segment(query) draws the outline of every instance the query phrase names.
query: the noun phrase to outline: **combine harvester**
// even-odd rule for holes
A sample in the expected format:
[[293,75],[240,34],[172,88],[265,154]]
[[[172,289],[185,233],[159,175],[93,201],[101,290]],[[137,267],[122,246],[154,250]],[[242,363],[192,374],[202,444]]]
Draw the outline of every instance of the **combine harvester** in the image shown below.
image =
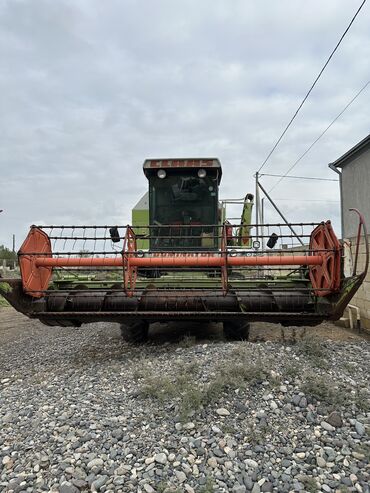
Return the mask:
[[[225,203],[218,199],[222,170],[218,159],[166,159],[144,161],[144,171],[149,183],[149,190],[134,209],[132,226],[32,226],[19,252],[21,279],[1,279],[0,292],[17,310],[50,326],[79,326],[84,323],[103,321],[120,323],[123,339],[135,342],[145,341],[150,323],[183,320],[222,321],[226,339],[248,339],[250,321],[265,321],[291,325],[316,325],[325,320],[336,320],[341,317],[346,306],[363,281],[366,272],[356,273],[358,249],[355,254],[352,272],[346,275],[344,248],[335,235],[330,222],[299,224],[251,224],[253,195],[248,194],[243,202],[240,225],[227,218]],[[358,241],[362,233],[367,238],[365,224],[359,212]],[[366,270],[368,262],[368,250],[366,250]]]

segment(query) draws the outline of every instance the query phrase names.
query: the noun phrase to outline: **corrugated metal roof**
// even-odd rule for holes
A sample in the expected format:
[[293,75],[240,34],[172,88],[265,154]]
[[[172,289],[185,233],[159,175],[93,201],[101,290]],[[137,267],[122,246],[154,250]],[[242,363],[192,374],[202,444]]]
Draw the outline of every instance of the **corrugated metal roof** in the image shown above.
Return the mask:
[[370,149],[370,134],[353,147],[339,158],[335,161],[332,164],[336,167],[342,167],[349,163],[350,162],[360,154],[368,149]]

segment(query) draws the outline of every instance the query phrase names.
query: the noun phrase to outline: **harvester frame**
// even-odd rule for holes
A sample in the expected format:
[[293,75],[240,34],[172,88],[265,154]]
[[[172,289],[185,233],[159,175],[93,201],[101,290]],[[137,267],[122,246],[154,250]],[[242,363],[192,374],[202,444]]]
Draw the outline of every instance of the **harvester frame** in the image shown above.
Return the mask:
[[[121,323],[123,338],[138,342],[146,339],[150,323],[177,320],[222,321],[226,337],[237,339],[248,338],[249,322],[265,321],[291,325],[316,325],[324,320],[336,320],[341,317],[346,306],[365,278],[369,261],[369,251],[364,217],[356,209],[359,219],[357,244],[352,273],[346,277],[343,269],[344,246],[337,238],[329,221],[318,223],[252,225],[250,221],[253,196],[248,194],[244,202],[240,224],[232,224],[227,218],[218,200],[218,186],[221,175],[219,160],[151,160],[144,162],[144,170],[151,187],[162,187],[161,209],[156,210],[159,192],[154,188],[151,197],[150,224],[137,224],[125,226],[32,226],[19,252],[21,279],[1,279],[0,292],[17,310],[50,326],[79,326],[84,323],[104,321]],[[365,238],[366,254],[364,272],[357,273],[359,246],[362,234]],[[173,205],[173,211],[167,208],[163,197]],[[203,218],[216,218],[215,223],[208,224]],[[168,187],[164,180],[167,175],[173,177]],[[176,215],[182,221],[165,220]]]

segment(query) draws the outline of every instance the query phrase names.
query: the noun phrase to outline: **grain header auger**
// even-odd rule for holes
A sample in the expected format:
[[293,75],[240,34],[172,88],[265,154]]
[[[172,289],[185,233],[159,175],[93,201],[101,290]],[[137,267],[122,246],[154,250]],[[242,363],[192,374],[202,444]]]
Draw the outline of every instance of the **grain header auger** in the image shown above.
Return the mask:
[[[251,225],[253,197],[250,193],[241,203],[241,221],[226,217],[226,201],[220,201],[218,195],[222,170],[218,159],[177,159],[155,160],[144,161],[144,171],[149,183],[149,190],[132,211],[133,225],[126,226],[32,226],[19,252],[21,279],[1,279],[0,292],[17,310],[50,326],[79,326],[84,323],[103,321],[120,322],[123,338],[136,342],[146,340],[150,323],[178,320],[222,321],[226,338],[247,339],[250,321],[267,321],[290,325],[315,325],[326,319],[335,320],[341,316],[345,307],[361,284],[366,273],[369,255],[366,242],[366,270],[357,274],[358,249],[355,254],[352,272],[349,272],[344,247],[338,240],[329,221],[320,223],[278,224]],[[358,241],[362,233],[367,240],[364,218],[359,214]]]

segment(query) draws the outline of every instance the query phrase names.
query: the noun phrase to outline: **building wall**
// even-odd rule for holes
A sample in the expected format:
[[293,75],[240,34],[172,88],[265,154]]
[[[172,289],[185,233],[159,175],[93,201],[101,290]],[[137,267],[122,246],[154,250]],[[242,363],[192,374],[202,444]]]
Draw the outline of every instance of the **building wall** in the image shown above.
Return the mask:
[[358,208],[364,215],[368,226],[370,229],[370,150],[368,149],[351,162],[344,165],[342,169],[342,203],[343,225],[344,230],[342,233],[344,238],[352,238],[356,236],[357,232],[357,226],[358,222],[354,212],[349,212],[348,208]]
[[[369,270],[366,277],[364,282],[357,292],[354,297],[350,302],[351,305],[357,306],[360,310],[361,318],[361,322],[362,328],[366,329],[366,331],[370,332],[370,270]],[[363,237],[360,242],[359,254],[357,268],[357,273],[360,273],[364,270],[366,258],[365,249],[365,241]],[[351,243],[352,258],[354,262],[356,250],[357,236],[350,239]],[[368,242],[370,239],[370,234],[368,237]]]
[[[364,216],[370,233],[370,148],[361,154],[355,159],[343,165],[342,170],[342,203],[343,225],[343,238],[350,240],[353,260],[355,258],[358,224],[358,219],[355,213],[349,211],[349,208],[357,208]],[[370,332],[370,272],[368,272],[364,282],[350,303],[360,308],[361,316],[361,324],[364,329]],[[365,242],[362,238],[360,245],[357,273],[361,272],[364,268],[365,264]],[[369,234],[368,242],[370,238]]]

